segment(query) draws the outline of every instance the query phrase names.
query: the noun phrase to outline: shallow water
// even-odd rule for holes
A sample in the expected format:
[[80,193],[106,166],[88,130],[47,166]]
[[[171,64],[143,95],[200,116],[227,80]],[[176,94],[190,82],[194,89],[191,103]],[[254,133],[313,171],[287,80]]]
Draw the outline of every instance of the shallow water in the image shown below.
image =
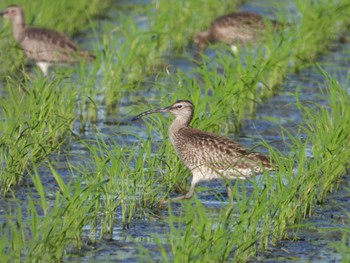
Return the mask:
[[[241,129],[238,134],[231,134],[229,136],[247,147],[255,145],[257,141],[263,140],[285,153],[289,151],[281,136],[281,126],[292,133],[296,133],[296,129],[303,119],[296,106],[295,99],[295,90],[299,88],[299,98],[302,103],[316,102],[322,105],[327,105],[327,100],[319,93],[325,78],[320,74],[317,66],[311,66],[296,74],[289,74],[278,94],[258,106],[254,118],[245,119]],[[303,223],[312,225],[298,232],[298,241],[283,240],[267,251],[258,256],[257,260],[267,262],[289,261],[298,262],[340,261],[340,256],[332,249],[328,247],[329,242],[341,240],[341,235],[326,230],[336,227],[343,227],[346,216],[346,211],[350,214],[350,192],[346,190],[350,183],[350,176],[346,176],[340,190],[329,195],[324,205],[316,207],[314,215]],[[165,220],[148,220],[133,220],[127,230],[120,224],[115,224],[112,236],[103,239],[97,243],[86,247],[75,256],[69,256],[65,260],[75,262],[108,262],[112,261],[125,262],[138,262],[138,242],[149,250],[156,260],[160,258],[160,253],[150,237],[154,234],[163,234],[169,232],[169,228]],[[132,98],[125,96],[118,104],[118,116],[106,116],[103,109],[99,110],[101,120],[97,124],[97,128],[101,133],[114,138],[119,143],[130,145],[135,142],[135,138],[130,136],[124,137],[116,136],[116,124],[120,134],[129,131],[138,131],[140,136],[144,137],[148,136],[138,127],[144,124],[132,124],[128,121],[130,109],[129,102],[137,99],[157,97],[157,91],[150,88],[147,92],[133,93]],[[318,63],[331,75],[336,75],[339,81],[345,85],[350,64],[350,44],[335,43],[331,52],[319,58]],[[205,191],[197,194],[197,195],[203,205],[215,216],[221,208],[227,206],[227,202],[217,199],[212,192]],[[263,4],[254,2],[241,6],[241,11],[252,11],[268,15],[273,1],[263,1]],[[79,142],[71,141],[70,162],[77,163],[81,162],[79,156],[86,155],[87,151]],[[51,156],[57,163],[57,170],[64,179],[69,180],[71,175],[66,160],[66,156]],[[51,173],[43,167],[39,172],[42,176],[44,184],[48,186],[48,192],[54,202],[56,187],[55,179],[45,175]],[[9,198],[0,198],[0,223],[5,221],[4,215],[19,203]],[[174,69],[179,68],[190,72],[195,65],[185,59],[170,58],[169,63]],[[225,197],[225,188],[220,182],[212,182],[209,187]],[[25,201],[31,189],[21,188],[17,193],[17,199]],[[95,136],[94,129],[90,129],[81,137],[88,139]],[[108,15],[109,18],[117,17],[119,11],[113,8]],[[138,17],[134,19],[140,19],[140,25],[147,28],[147,21],[143,18]],[[181,210],[182,204],[174,204],[174,214]],[[135,1],[143,5],[146,1]],[[207,54],[212,54],[209,49]],[[85,39],[91,39],[88,35]],[[193,53],[193,49],[187,52]],[[116,217],[120,218],[120,214]]]

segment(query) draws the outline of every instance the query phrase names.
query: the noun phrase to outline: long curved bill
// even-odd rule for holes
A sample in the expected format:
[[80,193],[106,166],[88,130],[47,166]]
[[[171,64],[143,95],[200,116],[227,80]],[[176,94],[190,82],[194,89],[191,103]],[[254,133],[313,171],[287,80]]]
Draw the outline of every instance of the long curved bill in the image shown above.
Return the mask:
[[145,112],[141,113],[138,115],[132,118],[132,121],[134,121],[143,117],[144,116],[155,113],[168,112],[169,108],[170,107],[164,107],[166,108],[161,108],[149,110]]

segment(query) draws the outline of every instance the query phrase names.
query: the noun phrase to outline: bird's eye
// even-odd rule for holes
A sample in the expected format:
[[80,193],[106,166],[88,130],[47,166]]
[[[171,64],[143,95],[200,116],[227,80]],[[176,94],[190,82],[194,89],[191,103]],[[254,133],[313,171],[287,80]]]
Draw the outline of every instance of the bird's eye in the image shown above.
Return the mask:
[[180,104],[181,105],[177,105],[177,108],[180,109],[184,106]]

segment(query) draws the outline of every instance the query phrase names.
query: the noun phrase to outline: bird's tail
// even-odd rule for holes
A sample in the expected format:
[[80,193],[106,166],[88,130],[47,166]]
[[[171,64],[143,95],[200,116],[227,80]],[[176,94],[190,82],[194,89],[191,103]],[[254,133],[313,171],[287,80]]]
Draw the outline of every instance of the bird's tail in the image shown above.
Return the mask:
[[79,55],[80,57],[85,59],[88,62],[93,62],[96,58],[96,56],[86,51],[79,51]]

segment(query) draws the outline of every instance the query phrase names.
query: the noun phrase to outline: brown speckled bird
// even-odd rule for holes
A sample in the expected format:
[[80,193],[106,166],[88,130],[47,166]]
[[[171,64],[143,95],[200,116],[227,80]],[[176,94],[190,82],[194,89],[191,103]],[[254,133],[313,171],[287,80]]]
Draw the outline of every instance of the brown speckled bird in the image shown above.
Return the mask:
[[49,29],[43,28],[31,27],[26,25],[24,13],[21,7],[17,5],[9,5],[4,11],[0,13],[4,18],[12,20],[13,26],[13,33],[16,40],[25,53],[28,58],[36,62],[42,71],[44,75],[47,75],[49,67],[54,64],[65,63],[70,63],[77,62],[82,59],[90,62],[95,59],[95,56],[85,51],[80,51],[74,42],[72,42],[65,34]]
[[[181,160],[192,172],[192,180],[190,189],[185,195],[179,196],[168,201],[175,201],[192,198],[196,184],[201,181],[209,181],[213,179],[221,179],[225,181],[232,179],[245,179],[263,172],[263,170],[274,170],[276,166],[269,157],[259,153],[255,153],[250,151],[239,144],[227,138],[221,136],[196,129],[189,126],[193,116],[194,111],[194,107],[191,101],[185,100],[180,100],[170,106],[163,108],[151,110],[142,113],[133,118],[134,121],[148,114],[163,112],[169,112],[175,115],[175,119],[172,123],[169,129],[169,136],[173,146]],[[227,191],[229,198],[231,195],[231,188],[226,184]]]
[[[249,42],[252,43],[259,41],[267,29],[266,22],[269,21],[258,14],[245,12],[240,13],[233,13],[222,16],[214,20],[211,24],[208,31],[203,31],[196,34],[194,38],[194,42],[196,46],[196,59],[204,51],[209,44],[218,42],[222,42],[230,45],[234,53],[237,54],[238,50],[236,46],[237,42],[242,45]],[[269,20],[270,27],[273,31],[281,25],[278,22]]]

